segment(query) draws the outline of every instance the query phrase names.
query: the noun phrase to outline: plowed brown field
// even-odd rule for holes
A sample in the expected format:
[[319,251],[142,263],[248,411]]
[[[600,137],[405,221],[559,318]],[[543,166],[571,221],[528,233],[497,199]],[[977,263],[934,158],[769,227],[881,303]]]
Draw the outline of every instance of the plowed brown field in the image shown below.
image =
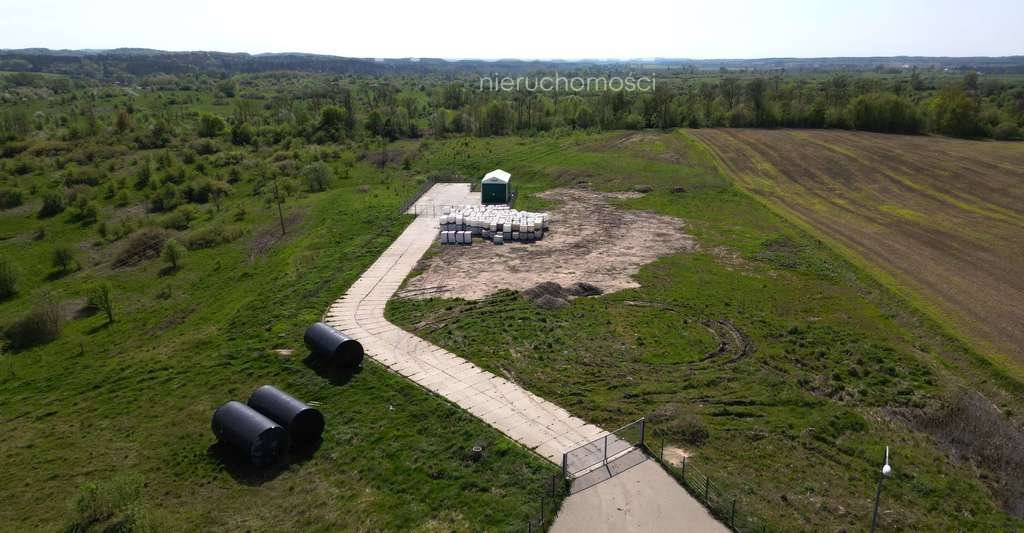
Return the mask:
[[739,185],[785,215],[796,219],[890,279],[890,284],[953,327],[977,349],[1018,369],[1024,368],[1024,143],[984,142],[931,137],[889,135],[858,132],[723,129],[690,131],[713,150]]

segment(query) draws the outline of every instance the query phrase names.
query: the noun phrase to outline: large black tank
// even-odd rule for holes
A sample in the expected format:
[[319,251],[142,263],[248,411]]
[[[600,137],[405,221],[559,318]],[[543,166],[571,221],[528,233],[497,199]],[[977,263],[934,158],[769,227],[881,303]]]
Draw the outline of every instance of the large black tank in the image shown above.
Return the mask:
[[292,443],[300,446],[316,441],[321,435],[325,426],[324,418],[320,412],[290,395],[270,385],[265,385],[254,391],[248,400],[247,405],[284,427],[287,431]]
[[229,401],[217,409],[213,415],[211,426],[214,434],[221,441],[229,444],[243,451],[251,463],[261,466],[273,463],[287,447],[288,433],[283,427],[248,406],[237,401]]
[[304,338],[305,344],[314,355],[336,364],[347,367],[354,368],[359,366],[363,360],[364,350],[359,342],[321,322],[316,322],[305,331]]

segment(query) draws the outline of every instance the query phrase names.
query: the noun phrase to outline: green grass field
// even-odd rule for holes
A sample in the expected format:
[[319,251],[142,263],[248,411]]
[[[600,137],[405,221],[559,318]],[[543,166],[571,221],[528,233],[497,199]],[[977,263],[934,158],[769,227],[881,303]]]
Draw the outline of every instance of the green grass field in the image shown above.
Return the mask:
[[[356,375],[321,375],[305,365],[301,334],[392,241],[410,219],[396,211],[416,187],[413,177],[394,168],[378,169],[360,163],[324,193],[291,192],[283,208],[291,225],[284,239],[278,239],[276,211],[245,171],[221,210],[204,204],[187,230],[170,232],[180,240],[217,228],[235,228],[239,236],[233,242],[186,252],[179,270],[170,269],[158,258],[130,268],[111,268],[124,239],[113,243],[97,236],[97,225],[72,222],[70,210],[50,218],[38,218],[39,195],[30,195],[22,207],[0,212],[0,255],[11,262],[18,277],[17,295],[0,303],[0,323],[11,323],[48,294],[71,316],[96,282],[109,282],[116,308],[112,325],[101,313],[69,320],[57,341],[0,356],[0,502],[0,531],[26,531],[72,529],[303,531],[437,530],[519,530],[537,510],[538,496],[557,469],[462,411],[368,361]],[[288,466],[256,471],[214,445],[209,416],[220,403],[230,399],[244,400],[255,387],[270,382],[305,400],[319,401],[328,423],[323,442],[315,453],[293,457]],[[163,151],[134,151],[102,159],[110,183],[128,179],[129,202],[122,208],[96,194],[100,218],[110,224],[131,216],[143,226],[159,226],[164,216],[138,210],[143,194],[129,185],[145,156],[157,158]],[[52,158],[31,158],[37,170],[16,180],[43,189],[52,181]],[[50,255],[60,244],[72,247],[80,266],[65,274],[51,267]],[[469,448],[482,443],[485,457],[477,464],[466,459]],[[267,160],[273,150],[245,151],[245,160]],[[275,163],[307,156],[294,151],[277,155]],[[213,156],[199,156],[196,161],[210,166]],[[72,155],[91,149],[72,147]]]
[[[645,184],[655,189],[641,198],[621,202],[622,206],[677,216],[700,241],[700,251],[669,256],[643,268],[637,278],[643,287],[594,298],[577,299],[564,310],[540,310],[507,290],[471,306],[460,300],[392,300],[387,311],[392,320],[491,371],[513,376],[528,389],[608,429],[648,414],[657,446],[663,440],[694,453],[693,460],[742,505],[780,530],[866,530],[884,445],[892,446],[896,475],[886,486],[880,527],[887,530],[1017,530],[1024,524],[1006,511],[1020,497],[1008,475],[940,443],[906,420],[938,411],[963,389],[979,391],[998,402],[1000,424],[1012,427],[1021,408],[1021,385],[992,367],[987,361],[842,257],[729,184],[705,148],[685,131],[668,134],[617,134],[563,138],[460,140],[425,147],[416,169],[469,174],[472,169],[498,166],[514,172],[526,207],[547,207],[531,193],[586,182],[600,190],[622,190]],[[731,325],[755,345],[754,353],[709,355],[717,343],[711,331],[723,322]],[[444,326],[424,334],[414,325],[442,313],[450,316]]]

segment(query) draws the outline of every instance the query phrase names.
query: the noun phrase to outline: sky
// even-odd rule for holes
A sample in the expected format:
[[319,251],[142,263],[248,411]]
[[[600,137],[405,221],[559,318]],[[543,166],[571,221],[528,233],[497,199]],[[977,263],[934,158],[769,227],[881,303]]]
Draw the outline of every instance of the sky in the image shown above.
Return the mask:
[[931,56],[987,56],[1024,55],[1024,0],[886,0],[834,1],[778,0],[772,2],[652,0],[635,1],[490,0],[358,0],[310,1],[221,0],[206,2],[195,0],[0,0],[0,48],[102,49],[124,47],[257,53],[276,52],[307,52],[353,57],[389,58],[402,57],[559,59],[652,57],[710,59],[737,58],[924,55]]

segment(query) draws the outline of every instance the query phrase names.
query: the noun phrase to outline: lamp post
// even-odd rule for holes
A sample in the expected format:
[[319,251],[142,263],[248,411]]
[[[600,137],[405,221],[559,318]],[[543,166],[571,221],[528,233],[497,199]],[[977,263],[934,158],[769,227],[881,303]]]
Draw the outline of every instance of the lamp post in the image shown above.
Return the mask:
[[870,531],[873,533],[876,531],[877,523],[877,519],[882,485],[884,478],[892,475],[892,468],[889,463],[889,447],[886,445],[885,457],[885,461],[881,470],[881,474],[879,477],[875,500],[874,509]]

